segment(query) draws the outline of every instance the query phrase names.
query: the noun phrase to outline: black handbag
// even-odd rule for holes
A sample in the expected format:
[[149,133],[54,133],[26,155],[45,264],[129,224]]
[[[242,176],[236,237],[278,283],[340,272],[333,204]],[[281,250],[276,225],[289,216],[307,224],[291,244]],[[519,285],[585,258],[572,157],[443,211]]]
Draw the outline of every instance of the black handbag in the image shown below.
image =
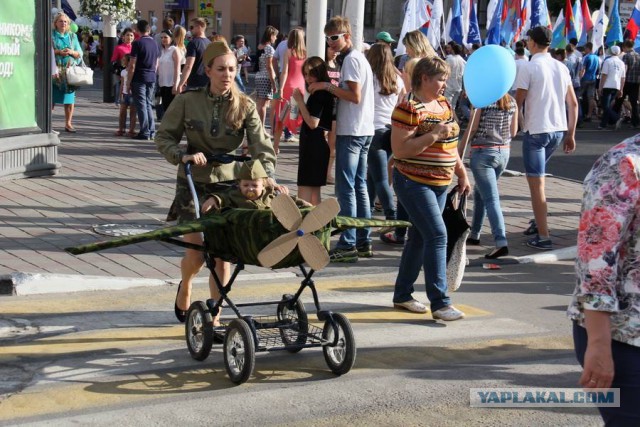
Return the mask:
[[470,227],[467,221],[466,216],[467,194],[458,195],[458,186],[454,186],[448,194],[445,207],[443,213],[443,218],[447,231],[447,262],[449,261],[456,243],[465,233]]
[[447,287],[450,292],[455,292],[461,285],[467,261],[466,252],[466,240],[470,232],[466,217],[466,206],[467,198],[466,194],[459,195],[457,185],[448,193],[446,204],[443,213],[443,218],[447,231],[447,269],[446,273],[447,281]]

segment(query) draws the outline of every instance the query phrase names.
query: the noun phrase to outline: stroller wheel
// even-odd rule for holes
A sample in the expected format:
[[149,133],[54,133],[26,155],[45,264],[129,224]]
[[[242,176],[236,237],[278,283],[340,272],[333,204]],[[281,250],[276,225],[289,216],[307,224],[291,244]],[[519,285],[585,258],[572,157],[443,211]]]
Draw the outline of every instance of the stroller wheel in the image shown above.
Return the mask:
[[187,346],[191,355],[195,360],[202,361],[208,357],[212,347],[214,336],[212,318],[211,314],[203,301],[194,301],[191,305],[188,311],[185,326],[185,333]]
[[248,323],[243,319],[234,319],[229,325],[225,336],[224,345],[224,361],[227,372],[232,382],[239,384],[246,382],[252,374],[255,364],[255,345],[252,331]]
[[[296,353],[303,349],[300,347],[306,343],[309,329],[308,318],[306,311],[302,302],[298,299],[292,309],[289,308],[287,302],[283,301],[278,304],[277,311],[277,317],[281,325],[280,330],[280,334],[287,351],[292,353]],[[284,294],[283,299],[288,299],[293,296]]]
[[[332,372],[337,375],[341,375],[350,371],[354,364],[356,355],[356,347],[355,340],[349,320],[343,315],[339,313],[333,313],[333,322],[329,319],[325,322],[322,334],[323,342],[323,351],[326,363]],[[333,344],[337,333],[337,344]]]

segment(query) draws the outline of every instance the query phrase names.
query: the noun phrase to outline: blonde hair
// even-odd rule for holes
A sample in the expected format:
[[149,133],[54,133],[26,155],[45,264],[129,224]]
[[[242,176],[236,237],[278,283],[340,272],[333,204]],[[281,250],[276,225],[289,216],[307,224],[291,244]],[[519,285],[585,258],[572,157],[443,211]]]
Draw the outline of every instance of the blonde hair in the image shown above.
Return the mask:
[[417,91],[421,88],[422,82],[424,76],[431,78],[443,74],[448,76],[450,72],[450,68],[446,61],[437,56],[432,58],[422,58],[416,65],[413,71],[411,79],[411,85],[413,92]]
[[415,30],[406,33],[402,41],[405,46],[410,48],[415,52],[416,57],[421,58],[425,58],[436,57],[437,55],[426,36],[419,30]]
[[[225,122],[228,127],[234,130],[237,130],[241,128],[250,106],[253,101],[246,95],[240,92],[236,84],[232,84],[230,89],[229,104],[225,118]],[[211,69],[216,58],[211,60],[206,66],[209,69]],[[217,57],[221,57],[227,55],[233,55],[235,61],[235,55],[230,51],[227,53]],[[239,71],[236,67],[236,73]]]
[[69,25],[68,25],[65,33],[63,34],[70,33],[71,31],[71,27],[70,25],[72,21],[68,15],[66,13],[62,12],[58,12],[54,17],[53,22],[53,26],[55,30],[56,23],[62,18],[66,18],[68,22]]
[[336,32],[340,33],[351,34],[351,28],[349,18],[340,16],[335,16],[330,19],[327,23],[324,28],[324,33]]
[[497,101],[496,102],[497,108],[504,111],[508,111],[511,107],[513,102],[514,102],[511,96],[507,93],[501,98]]
[[180,50],[183,55],[186,53],[186,47],[184,43],[184,42],[186,35],[186,31],[183,27],[178,25],[179,26],[175,26],[174,31],[174,36],[173,40],[176,47]]
[[220,41],[226,43],[224,44],[228,44],[226,39],[223,35],[217,34],[210,36],[210,41],[213,42]]
[[287,40],[287,47],[293,52],[294,56],[298,59],[305,59],[307,55],[305,41],[305,34],[302,28],[295,28],[289,32]]
[[410,58],[405,62],[404,66],[403,71],[408,77],[408,82],[411,82],[412,75],[416,65],[422,59],[420,58]]
[[190,22],[195,25],[197,25],[206,29],[207,25],[207,21],[203,18],[197,17],[199,18],[192,18]]

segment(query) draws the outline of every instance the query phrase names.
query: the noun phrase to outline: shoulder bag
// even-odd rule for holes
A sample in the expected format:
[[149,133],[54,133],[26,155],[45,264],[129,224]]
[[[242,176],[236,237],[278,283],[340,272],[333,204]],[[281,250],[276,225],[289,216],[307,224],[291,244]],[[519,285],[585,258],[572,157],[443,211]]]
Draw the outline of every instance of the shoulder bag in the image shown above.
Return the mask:
[[[86,66],[81,56],[80,60],[80,64],[73,64],[69,66],[66,70],[66,76],[67,84],[71,86],[81,87],[82,86],[89,86],[93,85],[93,70]],[[73,36],[75,37],[75,33]]]
[[457,186],[454,186],[448,194],[446,204],[443,213],[443,218],[447,231],[447,269],[446,273],[448,290],[453,293],[459,288],[462,282],[467,261],[466,252],[466,240],[470,232],[466,217],[466,206],[467,198],[466,193],[458,197]]

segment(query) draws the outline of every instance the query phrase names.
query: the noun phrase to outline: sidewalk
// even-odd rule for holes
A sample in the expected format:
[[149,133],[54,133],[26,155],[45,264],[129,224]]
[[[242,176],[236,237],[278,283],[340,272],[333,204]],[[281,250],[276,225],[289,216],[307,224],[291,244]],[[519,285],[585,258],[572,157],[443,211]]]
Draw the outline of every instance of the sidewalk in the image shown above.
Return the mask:
[[[137,279],[134,284],[178,282],[182,248],[159,242],[151,242],[78,256],[70,255],[63,251],[66,247],[110,238],[95,233],[91,227],[113,224],[116,228],[162,226],[174,194],[175,170],[156,150],[153,141],[138,141],[116,136],[118,110],[114,105],[102,103],[101,87],[78,92],[74,123],[77,134],[64,133],[62,110],[59,106],[53,112],[53,128],[60,131],[59,161],[62,165],[60,175],[54,177],[0,181],[0,294],[14,292],[14,282],[27,281],[32,277],[24,274],[43,274],[44,291],[61,291],[67,286],[90,288],[90,276]],[[547,194],[549,206],[549,222],[556,250],[575,246],[582,190],[581,184],[573,181],[550,177],[547,181]],[[502,177],[500,184],[502,203],[507,229],[511,257],[502,262],[519,262],[516,258],[540,253],[523,245],[527,238],[521,234],[532,216],[527,185],[524,176]],[[374,232],[374,258],[360,260],[357,264],[331,265],[318,274],[324,275],[351,274],[367,274],[397,269],[402,248],[383,245]],[[285,184],[296,193],[297,145],[282,142],[277,171],[278,182]],[[239,280],[275,278],[299,273],[294,268],[275,271],[248,265]],[[482,242],[486,247],[469,247],[470,268],[479,266],[493,242],[486,222]],[[333,185],[324,188],[325,198],[333,194]],[[48,275],[59,275],[54,283]],[[206,273],[201,271],[200,277],[204,280]]]

